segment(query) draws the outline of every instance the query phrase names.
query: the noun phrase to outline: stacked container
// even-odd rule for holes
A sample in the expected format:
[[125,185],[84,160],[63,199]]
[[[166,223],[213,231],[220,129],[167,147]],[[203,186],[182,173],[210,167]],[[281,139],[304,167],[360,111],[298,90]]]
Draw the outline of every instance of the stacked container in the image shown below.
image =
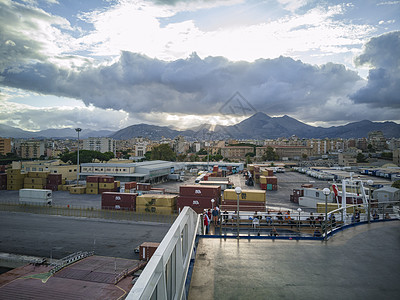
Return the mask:
[[260,183],[260,174],[261,176],[260,167],[258,166],[254,166],[254,172],[253,176],[255,184],[256,183]]
[[85,194],[86,192],[86,187],[82,186],[74,186],[69,189],[70,194]]
[[29,189],[44,189],[47,183],[47,178],[49,174],[49,172],[28,172],[27,178],[26,176],[24,179],[24,188]]
[[[180,188],[179,196],[177,200],[177,208],[180,212],[185,206],[189,206],[198,213],[204,212],[204,209],[211,209],[213,205],[220,205],[221,193],[221,186],[203,185],[181,185]],[[212,204],[212,199],[215,199],[214,204]]]
[[302,189],[293,189],[293,193],[294,194],[290,195],[290,201],[295,203],[299,203],[299,198],[304,196],[304,190]]
[[98,194],[99,192],[99,176],[87,176],[86,179],[86,193],[89,194]]
[[23,188],[24,186],[24,179],[26,176],[26,174],[21,174],[21,170],[19,169],[11,169],[7,170],[7,190],[18,190]]
[[277,177],[275,176],[260,176],[260,186],[262,190],[276,191],[278,188],[277,181]]
[[43,189],[20,189],[19,192],[19,202],[22,204],[36,204],[51,205],[52,203],[52,192],[51,190]]
[[128,193],[136,191],[137,187],[137,183],[135,182],[126,182],[125,185],[125,193]]
[[49,174],[47,178],[46,189],[48,189],[54,191],[61,190],[60,186],[63,184],[62,174]]
[[[266,208],[266,191],[250,190],[242,190],[241,194],[239,194],[239,209],[243,211],[254,211],[265,212]],[[238,196],[234,189],[228,189],[224,191],[224,198],[221,205],[221,210],[225,210],[236,211],[237,209],[237,200]]]
[[262,171],[262,175],[265,176],[273,176],[273,169],[267,168],[263,170]]
[[106,192],[105,192],[103,193],[102,194],[102,200],[101,205],[102,209],[117,210],[122,210],[135,211],[136,207],[136,202],[137,194],[131,193]]
[[150,191],[151,189],[151,185],[148,183],[137,183],[137,190],[140,191]]
[[149,194],[144,194],[146,195],[137,196],[136,201],[136,211],[140,213],[166,214],[173,214],[176,210],[176,203],[177,195],[171,195]]
[[5,173],[0,173],[0,190],[6,190],[7,188],[7,174]]
[[101,194],[104,192],[115,192],[117,188],[113,176],[99,176],[99,193]]

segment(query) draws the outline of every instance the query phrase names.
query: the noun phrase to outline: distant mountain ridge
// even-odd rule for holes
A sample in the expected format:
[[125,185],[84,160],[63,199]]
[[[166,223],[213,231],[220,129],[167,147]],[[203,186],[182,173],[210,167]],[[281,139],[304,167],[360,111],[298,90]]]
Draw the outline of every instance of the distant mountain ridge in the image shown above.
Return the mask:
[[[83,139],[90,137],[110,137],[118,140],[125,139],[130,139],[136,137],[145,137],[154,140],[159,140],[164,137],[172,139],[180,135],[192,140],[221,139],[273,139],[295,135],[301,138],[358,138],[367,137],[369,132],[379,130],[388,138],[400,138],[400,124],[392,122],[373,122],[366,120],[355,122],[340,126],[334,126],[327,128],[311,126],[303,123],[289,116],[285,115],[281,117],[271,117],[261,112],[259,112],[237,124],[229,126],[216,125],[214,131],[210,131],[211,125],[203,125],[192,129],[180,131],[166,126],[161,126],[145,124],[138,124],[129,126],[115,132],[103,130],[98,131],[83,129],[79,136]],[[5,125],[0,125],[0,137],[27,138],[68,138],[77,139],[77,134],[73,128],[59,129],[50,129],[37,132],[31,132]]]

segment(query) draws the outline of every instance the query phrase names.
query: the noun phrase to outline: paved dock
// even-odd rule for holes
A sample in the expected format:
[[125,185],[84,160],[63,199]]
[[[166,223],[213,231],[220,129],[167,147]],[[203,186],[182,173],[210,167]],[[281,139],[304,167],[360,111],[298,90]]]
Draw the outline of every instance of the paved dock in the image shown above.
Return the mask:
[[400,294],[400,221],[361,225],[339,232],[326,242],[299,240],[279,240],[217,239],[205,238],[199,240],[189,293],[189,300],[206,299],[396,299]]

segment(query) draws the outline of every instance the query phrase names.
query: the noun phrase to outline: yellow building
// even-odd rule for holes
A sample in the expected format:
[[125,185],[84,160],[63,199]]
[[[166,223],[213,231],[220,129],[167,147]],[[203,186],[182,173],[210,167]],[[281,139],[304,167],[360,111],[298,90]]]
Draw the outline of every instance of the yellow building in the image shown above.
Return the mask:
[[77,165],[71,165],[65,164],[59,160],[54,160],[48,161],[42,160],[44,161],[21,161],[21,170],[23,173],[32,172],[43,172],[41,171],[49,172],[52,174],[62,174],[62,178],[68,180],[75,180],[77,176]]

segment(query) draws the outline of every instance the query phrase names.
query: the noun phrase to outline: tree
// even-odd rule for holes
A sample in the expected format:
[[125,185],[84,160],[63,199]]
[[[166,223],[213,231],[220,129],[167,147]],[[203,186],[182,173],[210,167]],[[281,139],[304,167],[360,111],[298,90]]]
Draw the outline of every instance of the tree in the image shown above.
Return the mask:
[[391,186],[392,187],[400,189],[400,180],[396,180]]
[[199,155],[207,155],[208,154],[207,150],[206,150],[203,148],[201,149],[196,153]]
[[362,163],[366,162],[366,158],[365,157],[362,153],[358,153],[356,157],[357,161],[357,163]]
[[266,151],[262,157],[263,160],[267,161],[271,161],[278,160],[279,158],[279,157],[271,146],[268,146]]
[[[114,157],[114,155],[112,152],[108,152],[102,153],[98,151],[84,150],[80,150],[79,153],[79,162],[82,163],[88,163],[92,162],[97,159],[103,162],[105,161],[109,161],[110,159]],[[60,157],[61,160],[66,163],[68,162],[72,164],[77,164],[77,151],[73,152],[67,152],[63,153]]]
[[151,160],[156,160],[175,161],[176,159],[176,155],[169,145],[167,144],[161,144],[161,145],[154,147],[151,152]]

